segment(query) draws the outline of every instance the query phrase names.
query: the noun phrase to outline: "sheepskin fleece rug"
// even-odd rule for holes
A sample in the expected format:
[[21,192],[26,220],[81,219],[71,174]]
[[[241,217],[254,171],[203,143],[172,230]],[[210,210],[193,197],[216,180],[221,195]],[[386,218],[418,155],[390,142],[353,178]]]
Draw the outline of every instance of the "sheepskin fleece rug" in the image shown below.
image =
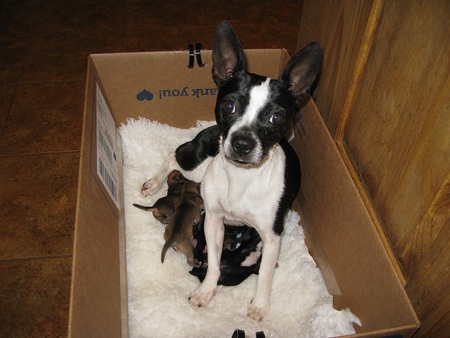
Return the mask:
[[136,120],[129,119],[119,130],[122,140],[124,164],[124,183],[129,319],[130,337],[231,337],[236,328],[246,331],[247,337],[255,337],[255,332],[264,331],[266,337],[327,337],[354,333],[353,323],[360,325],[358,318],[348,310],[336,311],[332,306],[332,298],[328,293],[321,274],[307,250],[302,229],[299,225],[300,216],[292,211],[287,215],[279,260],[273,281],[270,313],[259,323],[246,316],[247,308],[255,291],[257,276],[252,275],[240,285],[232,287],[220,287],[207,308],[195,308],[189,304],[188,297],[200,284],[197,278],[189,274],[190,267],[186,262],[185,256],[172,250],[168,250],[164,264],[160,263],[160,254],[164,242],[163,238],[164,226],[153,218],[152,214],[133,207],[132,203],[151,205],[168,190],[166,185],[153,195],[143,198],[139,192],[143,182],[154,175],[169,153],[174,151],[178,145],[190,140],[202,129],[213,124],[212,122],[199,122],[197,127],[185,130],[142,119]]

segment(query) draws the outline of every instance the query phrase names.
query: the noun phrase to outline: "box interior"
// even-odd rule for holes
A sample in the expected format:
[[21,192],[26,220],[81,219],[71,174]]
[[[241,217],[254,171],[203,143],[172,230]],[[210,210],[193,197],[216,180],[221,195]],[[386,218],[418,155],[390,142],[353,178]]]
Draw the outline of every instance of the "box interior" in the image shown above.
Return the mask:
[[[98,86],[117,127],[127,119],[143,117],[182,128],[194,126],[197,120],[213,120],[216,87],[211,78],[211,51],[202,51],[203,67],[188,68],[189,53],[177,52],[110,54],[98,54],[89,56],[79,180],[70,311],[69,336],[127,336],[127,310],[125,244],[123,213],[123,200],[120,189],[121,173],[120,141],[117,131],[115,135],[118,145],[115,154],[118,161],[118,204],[114,201],[97,173],[97,142]],[[323,273],[329,291],[333,296],[336,309],[347,307],[360,318],[363,327],[356,327],[357,336],[374,336],[400,334],[410,337],[420,325],[383,245],[354,184],[312,100],[309,100],[301,111],[301,118],[294,126],[295,136],[292,143],[299,156],[302,167],[302,186],[294,208],[301,214],[310,252]],[[276,78],[290,58],[286,50],[246,50],[248,71]]]

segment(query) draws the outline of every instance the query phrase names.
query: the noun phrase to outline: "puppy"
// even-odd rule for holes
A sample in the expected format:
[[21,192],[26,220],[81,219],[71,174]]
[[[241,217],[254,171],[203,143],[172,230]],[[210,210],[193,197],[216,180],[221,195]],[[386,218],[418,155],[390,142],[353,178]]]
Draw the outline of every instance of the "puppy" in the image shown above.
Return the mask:
[[290,128],[294,115],[307,95],[319,72],[321,63],[321,49],[317,43],[311,43],[301,50],[289,61],[278,80],[246,72],[244,54],[238,39],[229,23],[223,21],[217,29],[213,44],[212,57],[212,76],[219,89],[215,109],[217,125],[203,130],[193,140],[178,147],[169,157],[156,175],[143,184],[141,191],[145,195],[151,194],[159,188],[169,172],[177,168],[187,178],[201,183],[201,192],[205,207],[205,235],[208,248],[208,269],[204,280],[198,289],[193,292],[189,302],[195,306],[206,306],[215,294],[220,274],[220,261],[224,236],[224,223],[231,225],[247,225],[256,229],[263,243],[259,274],[255,295],[248,309],[248,315],[255,320],[260,321],[269,311],[272,280],[279,253],[285,215],[297,195],[300,184],[300,165],[295,152],[286,140],[285,135]]
[[[261,253],[262,243],[258,233],[254,228],[243,225],[239,226],[235,226],[225,225],[224,239],[220,265],[220,276],[218,282],[219,285],[232,286],[239,284],[252,274],[258,274],[261,258]],[[204,231],[204,213],[202,215],[200,223],[194,227],[194,237],[196,240],[196,245],[194,248],[194,257],[199,264],[190,271],[191,275],[195,276],[202,282],[206,276],[208,264],[207,263],[207,257],[208,253]]]
[[133,204],[135,206],[142,209],[153,212],[154,217],[166,225],[164,235],[165,243],[162,249],[161,256],[161,261],[163,264],[167,250],[171,247],[185,254],[189,265],[194,266],[198,265],[194,257],[193,249],[194,247],[193,226],[199,223],[202,210],[204,206],[203,201],[200,195],[199,184],[185,179],[179,171],[174,171],[169,175],[168,182],[169,187],[167,196],[159,199],[153,206],[149,207]]
[[192,266],[198,265],[194,258],[193,249],[193,228],[194,224],[198,223],[200,218],[201,213],[204,206],[199,190],[199,186],[196,182],[188,181],[184,183],[181,194],[180,202],[176,207],[172,217],[166,227],[164,235],[165,243],[162,250],[161,257],[161,262],[163,263],[168,248],[173,247],[176,251],[180,251],[186,255],[188,264]]
[[144,206],[137,204],[133,204],[134,206],[143,210],[152,212],[154,217],[163,224],[167,225],[172,217],[176,207],[180,204],[181,192],[182,188],[187,179],[183,177],[179,170],[173,170],[169,175],[167,179],[168,189],[167,196],[162,197],[155,202],[153,206]]

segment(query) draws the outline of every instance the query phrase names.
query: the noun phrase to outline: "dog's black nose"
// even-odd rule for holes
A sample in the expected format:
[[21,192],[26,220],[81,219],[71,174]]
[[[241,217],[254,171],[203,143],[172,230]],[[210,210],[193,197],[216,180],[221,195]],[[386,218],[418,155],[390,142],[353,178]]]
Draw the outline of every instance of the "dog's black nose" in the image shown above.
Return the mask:
[[256,143],[253,139],[246,137],[234,137],[233,141],[232,142],[232,146],[235,152],[241,156],[247,155],[248,154],[255,148],[256,144]]

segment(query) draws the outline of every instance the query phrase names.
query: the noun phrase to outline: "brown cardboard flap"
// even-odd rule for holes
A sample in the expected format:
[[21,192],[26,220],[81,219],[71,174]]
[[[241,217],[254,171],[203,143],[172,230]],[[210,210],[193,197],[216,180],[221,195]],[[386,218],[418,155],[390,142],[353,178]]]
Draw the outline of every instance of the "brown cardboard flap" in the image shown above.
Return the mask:
[[[214,110],[217,88],[211,77],[211,50],[202,51],[202,59],[206,66],[200,67],[188,68],[189,51],[167,52],[111,54],[95,54],[90,56],[101,79],[113,111],[117,123],[125,122],[127,118],[133,118],[144,117],[181,128],[186,128],[194,126],[197,120],[215,120]],[[270,77],[277,78],[282,66],[288,61],[289,57],[285,50],[279,49],[275,50],[246,50],[248,71],[263,74]],[[145,90],[150,94],[152,98],[140,96],[141,101],[136,97]]]
[[[126,305],[126,292],[124,230],[123,216],[115,207],[101,183],[96,173],[94,161],[92,155],[95,150],[94,136],[95,132],[95,109],[94,98],[95,72],[90,62],[86,92],[78,190],[78,199],[76,216],[71,295],[71,301],[69,317],[69,336],[74,337],[122,337],[127,335]],[[119,152],[119,160],[121,163],[121,156]]]
[[376,230],[355,186],[312,100],[311,99],[303,110],[301,124],[296,127],[302,129],[293,143],[300,158],[302,169],[302,184],[299,201],[304,220],[303,225],[312,244],[315,258],[324,274],[330,292],[334,297],[336,306],[350,308],[360,319],[364,326],[356,332],[376,332],[384,334],[395,332],[400,328],[403,334],[412,335],[419,326],[417,318]]

